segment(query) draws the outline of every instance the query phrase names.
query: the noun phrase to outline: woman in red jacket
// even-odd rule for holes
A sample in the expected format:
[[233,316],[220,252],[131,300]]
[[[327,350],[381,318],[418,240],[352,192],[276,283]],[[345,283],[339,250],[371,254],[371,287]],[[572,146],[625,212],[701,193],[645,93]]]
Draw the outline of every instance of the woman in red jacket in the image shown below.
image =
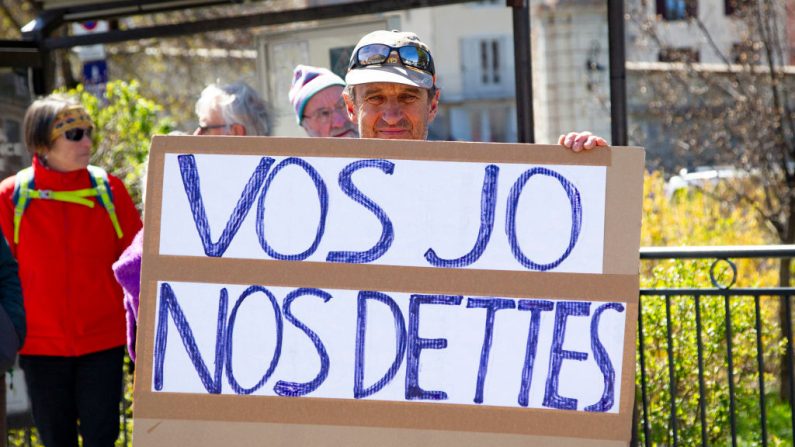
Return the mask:
[[33,158],[32,166],[0,183],[0,226],[18,263],[26,313],[27,339],[20,353],[20,363],[24,371],[36,425],[44,445],[78,447],[78,430],[85,447],[113,446],[119,432],[119,405],[121,397],[125,335],[125,321],[121,290],[114,278],[111,266],[143,225],[125,187],[119,179],[90,164],[93,125],[84,108],[67,97],[52,95],[36,101],[27,110],[23,124],[25,143]]

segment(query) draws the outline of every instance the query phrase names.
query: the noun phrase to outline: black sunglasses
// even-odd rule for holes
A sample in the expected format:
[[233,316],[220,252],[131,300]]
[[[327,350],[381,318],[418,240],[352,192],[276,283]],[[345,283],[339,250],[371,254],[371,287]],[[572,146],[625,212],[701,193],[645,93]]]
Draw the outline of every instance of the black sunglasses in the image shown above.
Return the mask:
[[430,52],[417,46],[412,45],[408,45],[400,47],[393,47],[383,44],[371,44],[365,45],[358,49],[351,59],[348,70],[361,67],[384,64],[388,59],[392,51],[396,51],[402,64],[406,66],[424,71],[434,75],[435,71],[434,64]]
[[93,127],[85,128],[75,128],[68,130],[64,132],[64,136],[68,141],[78,142],[82,140],[85,135],[90,139],[92,136],[93,131]]

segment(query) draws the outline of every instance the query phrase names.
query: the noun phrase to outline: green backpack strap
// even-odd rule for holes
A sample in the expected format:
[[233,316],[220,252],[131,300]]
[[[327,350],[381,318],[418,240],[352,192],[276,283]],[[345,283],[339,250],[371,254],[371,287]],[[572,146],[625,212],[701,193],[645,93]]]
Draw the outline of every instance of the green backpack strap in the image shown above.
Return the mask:
[[123,238],[123,233],[118,218],[110,189],[107,172],[103,169],[97,166],[89,165],[88,168],[91,178],[92,184],[96,190],[96,195],[100,203],[107,211],[119,239]]
[[29,203],[30,198],[30,192],[33,187],[33,170],[31,166],[18,172],[15,178],[15,185],[12,200],[14,204],[14,243],[18,245],[19,239],[19,229],[22,216]]
[[14,243],[19,244],[19,230],[22,216],[32,199],[41,199],[54,200],[78,204],[93,208],[95,203],[87,198],[94,196],[107,211],[113,225],[118,238],[123,238],[123,233],[115,209],[109,185],[107,173],[101,168],[89,165],[88,169],[93,187],[79,190],[67,191],[61,191],[39,190],[35,189],[35,185],[32,167],[25,168],[16,174],[15,181],[15,186],[12,198],[14,205]]

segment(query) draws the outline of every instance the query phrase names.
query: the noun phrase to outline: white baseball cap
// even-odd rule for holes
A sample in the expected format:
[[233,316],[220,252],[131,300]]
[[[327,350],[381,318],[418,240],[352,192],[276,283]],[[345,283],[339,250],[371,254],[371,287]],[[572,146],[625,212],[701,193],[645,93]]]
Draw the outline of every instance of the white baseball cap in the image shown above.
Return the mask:
[[[435,73],[429,47],[419,39],[416,34],[409,32],[378,30],[365,35],[358,43],[352,53],[348,71],[345,80],[348,85],[355,85],[378,82],[398,83],[430,90],[435,84]],[[382,48],[374,54],[383,62],[376,62],[366,65],[362,65],[362,59],[365,55],[359,54],[360,49],[370,46],[381,45],[392,49]],[[418,50],[411,54],[416,57],[418,65],[427,65],[426,69],[412,66],[404,62],[405,58],[399,51],[404,47],[411,47]],[[381,59],[386,50],[388,53],[385,60]]]

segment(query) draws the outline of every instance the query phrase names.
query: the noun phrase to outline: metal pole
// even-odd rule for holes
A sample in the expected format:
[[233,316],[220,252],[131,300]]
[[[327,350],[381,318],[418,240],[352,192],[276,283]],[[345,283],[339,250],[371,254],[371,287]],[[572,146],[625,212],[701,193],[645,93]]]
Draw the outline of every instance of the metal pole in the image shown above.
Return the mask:
[[528,0],[508,0],[507,5],[513,8],[513,28],[514,44],[517,124],[517,138],[520,143],[531,143],[535,142],[534,133],[532,94],[532,75],[530,29],[530,13]]
[[784,308],[784,312],[786,316],[782,322],[784,328],[782,328],[786,342],[785,360],[789,389],[789,394],[788,398],[790,403],[790,417],[792,438],[795,439],[795,405],[792,404],[795,402],[795,380],[793,380],[793,367],[795,367],[793,360],[793,345],[792,322],[792,308],[790,295],[782,295],[782,304]]
[[5,447],[8,435],[7,431],[6,420],[6,395],[5,388],[6,390],[5,379],[5,371],[0,371],[0,447]]
[[53,64],[51,59],[53,56],[52,52],[48,50],[41,50],[41,64],[40,68],[31,68],[30,73],[31,78],[32,92],[34,96],[38,96],[45,95],[52,91],[54,86],[54,81],[53,77],[54,69]]
[[611,111],[611,145],[624,146],[628,144],[626,89],[625,47],[624,6],[623,0],[608,0],[608,27],[609,49],[610,87]]
[[35,42],[39,49],[40,61],[39,67],[32,67],[29,74],[34,96],[48,94],[54,87],[55,67],[53,61],[53,55],[50,49],[45,48],[45,42],[53,32],[64,23],[62,14],[58,13],[53,13],[45,12],[22,29],[23,40]]

